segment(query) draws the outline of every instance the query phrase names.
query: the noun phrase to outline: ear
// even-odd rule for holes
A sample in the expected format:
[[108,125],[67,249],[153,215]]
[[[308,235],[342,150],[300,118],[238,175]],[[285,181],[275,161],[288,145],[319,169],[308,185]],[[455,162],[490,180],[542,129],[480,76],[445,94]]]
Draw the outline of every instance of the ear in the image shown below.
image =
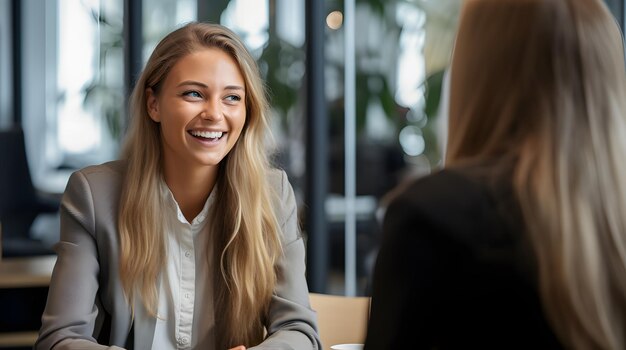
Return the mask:
[[160,122],[160,117],[158,109],[158,103],[157,98],[152,88],[148,88],[145,90],[146,100],[146,105],[147,111],[149,115],[152,120],[158,123]]

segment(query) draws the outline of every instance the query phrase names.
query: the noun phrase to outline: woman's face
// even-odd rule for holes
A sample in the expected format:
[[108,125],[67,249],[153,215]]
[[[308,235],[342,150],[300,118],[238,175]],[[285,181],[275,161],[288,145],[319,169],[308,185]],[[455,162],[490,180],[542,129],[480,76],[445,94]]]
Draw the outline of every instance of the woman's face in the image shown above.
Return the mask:
[[172,68],[166,78],[162,83],[157,96],[151,89],[147,89],[147,107],[151,119],[161,124],[161,133],[166,166],[217,166],[233,147],[240,135],[246,119],[245,90],[244,79],[235,60],[223,51],[215,48],[206,48],[183,57]]

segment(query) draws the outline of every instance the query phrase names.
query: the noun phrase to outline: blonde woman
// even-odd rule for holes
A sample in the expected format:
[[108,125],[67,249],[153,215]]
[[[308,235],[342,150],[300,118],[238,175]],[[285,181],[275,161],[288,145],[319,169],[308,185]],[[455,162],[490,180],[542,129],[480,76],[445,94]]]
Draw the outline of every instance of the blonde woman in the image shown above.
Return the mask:
[[101,349],[110,347],[148,349],[320,349],[315,313],[310,309],[305,278],[304,245],[299,232],[293,191],[284,173],[270,168],[263,146],[268,129],[267,106],[262,82],[255,62],[236,35],[220,25],[191,23],[169,34],[157,45],[135,87],[131,101],[132,119],[122,160],[86,168],[74,173],[68,183],[61,207],[61,240],[56,247],[58,255],[36,349]]
[[452,65],[447,169],[415,182],[389,206],[384,226],[385,235],[375,270],[371,318],[365,349],[427,348],[536,349],[626,349],[626,78],[622,37],[613,18],[601,0],[468,0],[464,4]]

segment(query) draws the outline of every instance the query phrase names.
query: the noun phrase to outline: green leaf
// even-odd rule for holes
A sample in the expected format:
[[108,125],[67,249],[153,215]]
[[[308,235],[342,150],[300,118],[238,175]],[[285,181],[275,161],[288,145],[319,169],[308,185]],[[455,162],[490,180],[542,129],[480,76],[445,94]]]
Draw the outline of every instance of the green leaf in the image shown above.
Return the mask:
[[426,87],[425,98],[425,104],[424,111],[427,116],[431,119],[436,117],[440,103],[441,93],[443,83],[444,71],[442,70],[431,75],[426,79],[425,83]]

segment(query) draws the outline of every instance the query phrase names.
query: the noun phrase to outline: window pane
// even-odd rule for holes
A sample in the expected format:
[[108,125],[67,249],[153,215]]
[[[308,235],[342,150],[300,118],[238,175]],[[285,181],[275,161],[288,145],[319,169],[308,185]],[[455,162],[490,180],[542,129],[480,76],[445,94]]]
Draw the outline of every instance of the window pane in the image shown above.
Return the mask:
[[151,0],[143,2],[143,37],[144,41],[143,50],[143,54],[144,62],[146,62],[158,42],[166,35],[177,27],[187,22],[193,21],[197,20],[197,0]]
[[62,167],[76,168],[113,159],[117,156],[120,132],[120,124],[123,113],[123,66],[122,31],[123,17],[122,0],[83,1],[77,0],[64,0],[58,2],[58,53],[57,84],[58,97],[57,112],[57,135]]

